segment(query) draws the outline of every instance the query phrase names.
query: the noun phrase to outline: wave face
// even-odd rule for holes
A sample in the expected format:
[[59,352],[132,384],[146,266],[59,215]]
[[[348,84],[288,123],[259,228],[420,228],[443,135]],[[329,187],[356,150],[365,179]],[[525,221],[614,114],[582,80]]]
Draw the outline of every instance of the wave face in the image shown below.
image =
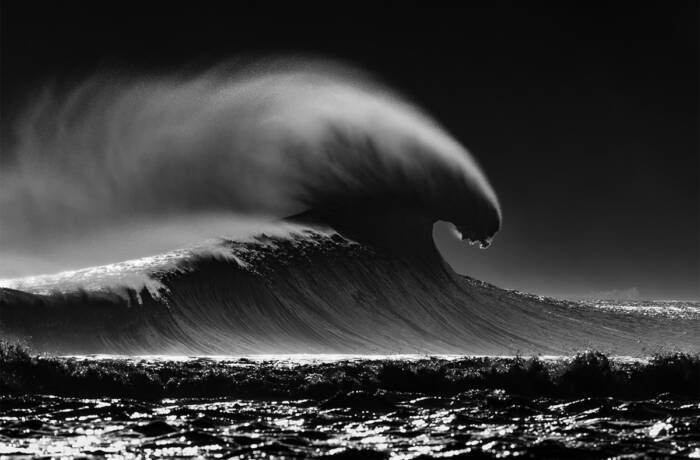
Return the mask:
[[0,303],[5,336],[25,337],[35,349],[66,353],[164,354],[217,354],[334,353],[364,354],[401,353],[500,354],[528,353],[565,354],[592,347],[616,354],[637,355],[668,349],[696,351],[700,348],[700,320],[636,316],[504,290],[457,274],[437,258],[403,258],[390,251],[349,240],[329,228],[296,227],[275,235],[270,231],[246,242],[224,241],[221,255],[190,256],[160,271],[155,263],[148,275],[158,282],[158,290],[100,290],[37,294],[4,289]]
[[[453,223],[457,236],[486,245],[500,227],[501,215],[496,196],[471,155],[425,114],[379,85],[349,70],[317,62],[273,61],[233,71],[221,69],[193,77],[141,79],[94,79],[61,99],[47,93],[18,123],[15,148],[0,170],[0,255],[3,276],[36,275],[52,260],[60,274],[3,280],[0,292],[0,335],[25,339],[38,350],[65,353],[188,354],[329,353],[567,353],[591,346],[610,353],[633,354],[669,346],[698,350],[699,323],[637,318],[502,290],[453,273],[440,258],[431,239],[432,226],[438,219]],[[224,241],[157,254],[165,249],[163,240],[176,247],[224,234]],[[66,270],[99,262],[111,263],[89,269]],[[140,243],[124,258],[124,246]],[[268,230],[252,231],[266,221]]]

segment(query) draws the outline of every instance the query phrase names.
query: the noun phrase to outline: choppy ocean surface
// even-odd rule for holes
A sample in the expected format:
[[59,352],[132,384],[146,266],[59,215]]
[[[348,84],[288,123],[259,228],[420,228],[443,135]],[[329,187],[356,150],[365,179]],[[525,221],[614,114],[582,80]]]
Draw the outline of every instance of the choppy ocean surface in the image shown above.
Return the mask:
[[509,395],[502,391],[477,390],[450,397],[430,397],[389,392],[363,407],[343,407],[343,401],[292,400],[288,401],[167,399],[155,403],[130,400],[35,397],[3,401],[1,455],[51,456],[184,457],[248,458],[328,456],[340,458],[418,458],[422,456],[468,458],[519,456],[557,458],[566,457],[591,458],[659,456],[700,457],[699,434],[700,403],[660,397],[640,402],[628,402],[612,398],[586,398],[572,401],[544,398],[530,399]]
[[[192,358],[91,356],[35,359],[36,369],[24,377],[46,379],[44,388],[63,395],[19,394],[0,396],[0,457],[212,458],[509,458],[700,458],[700,388],[697,395],[667,392],[644,398],[648,383],[664,389],[680,376],[692,379],[698,365],[673,358],[651,370],[653,359],[611,358],[610,363],[601,355],[588,355],[558,371],[556,365],[571,358],[543,357],[535,361],[515,358],[395,356],[305,356]],[[64,370],[52,375],[47,369],[58,365]],[[558,379],[556,387],[544,376],[548,373]],[[72,380],[61,381],[69,371]]]

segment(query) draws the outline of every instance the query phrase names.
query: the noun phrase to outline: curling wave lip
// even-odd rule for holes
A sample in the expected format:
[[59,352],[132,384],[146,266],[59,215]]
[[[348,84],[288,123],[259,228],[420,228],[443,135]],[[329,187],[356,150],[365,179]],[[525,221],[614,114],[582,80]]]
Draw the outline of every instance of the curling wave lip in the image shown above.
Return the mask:
[[268,221],[308,213],[341,215],[344,221],[356,221],[391,210],[395,221],[389,227],[409,227],[413,221],[452,221],[466,239],[487,242],[500,227],[500,210],[495,193],[470,153],[426,114],[386,88],[351,69],[323,61],[277,59],[235,68],[221,68],[190,77],[94,77],[63,97],[48,90],[18,121],[12,159],[0,172],[0,212],[3,228],[0,238],[1,278],[67,270],[157,254],[221,235],[222,227],[195,226],[202,214],[228,219],[232,229],[242,217],[260,216]]

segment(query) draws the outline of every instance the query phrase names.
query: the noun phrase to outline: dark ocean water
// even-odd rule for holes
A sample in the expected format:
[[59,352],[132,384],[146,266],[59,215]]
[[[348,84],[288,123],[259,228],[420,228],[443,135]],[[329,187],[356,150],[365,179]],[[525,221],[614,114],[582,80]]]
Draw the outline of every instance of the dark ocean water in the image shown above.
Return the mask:
[[[325,457],[340,458],[496,458],[516,456],[526,458],[670,458],[700,457],[700,398],[663,393],[656,396],[629,400],[623,397],[589,396],[520,396],[504,389],[480,388],[458,391],[435,377],[448,371],[427,374],[437,361],[416,361],[411,358],[393,360],[368,377],[362,373],[376,368],[376,362],[357,359],[352,362],[312,358],[251,361],[185,359],[176,362],[155,358],[139,361],[101,357],[77,360],[77,378],[98,386],[88,391],[109,393],[108,385],[88,380],[99,366],[131,366],[127,369],[144,368],[149,372],[173,372],[165,368],[196,369],[199,376],[221,375],[222,366],[256,377],[244,394],[238,389],[236,397],[178,397],[152,398],[25,395],[4,396],[0,401],[0,454],[4,457],[132,457],[285,458]],[[396,374],[396,381],[387,380],[387,366],[396,369],[411,365],[413,374]],[[448,359],[438,362],[446,369],[463,369],[474,364]],[[366,384],[378,374],[379,384]],[[80,393],[80,387],[60,391]]]

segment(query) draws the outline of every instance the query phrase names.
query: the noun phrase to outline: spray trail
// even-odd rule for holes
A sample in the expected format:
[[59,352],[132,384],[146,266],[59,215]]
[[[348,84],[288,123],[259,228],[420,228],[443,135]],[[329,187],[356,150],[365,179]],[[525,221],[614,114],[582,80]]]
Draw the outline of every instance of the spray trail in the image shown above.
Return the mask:
[[95,77],[62,97],[47,91],[17,123],[15,148],[0,173],[0,214],[3,228],[0,238],[1,277],[20,276],[152,255],[220,235],[235,237],[250,231],[249,220],[268,221],[300,214],[332,216],[348,222],[360,220],[370,207],[382,214],[391,207],[401,222],[407,214],[452,221],[468,239],[487,241],[499,227],[500,213],[496,197],[469,153],[426,115],[385,88],[354,71],[321,61],[268,61],[227,71],[219,69],[192,77],[122,78]]

